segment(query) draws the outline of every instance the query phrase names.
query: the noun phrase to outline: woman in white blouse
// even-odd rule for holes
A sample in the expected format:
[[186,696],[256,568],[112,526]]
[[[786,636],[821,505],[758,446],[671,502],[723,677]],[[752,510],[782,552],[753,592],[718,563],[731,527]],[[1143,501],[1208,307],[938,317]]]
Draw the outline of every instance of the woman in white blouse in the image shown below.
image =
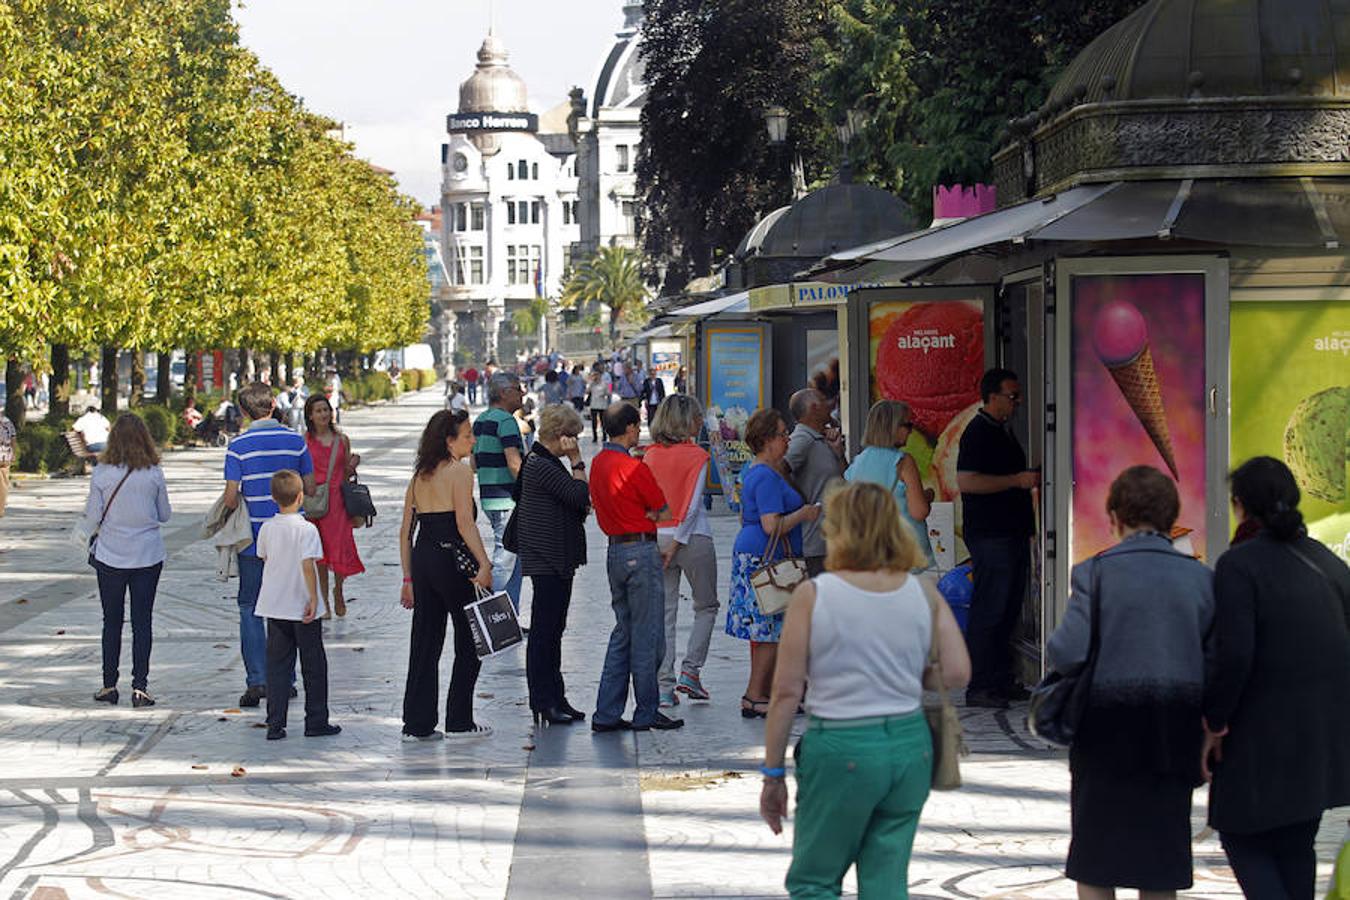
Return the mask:
[[151,618],[157,587],[166,554],[160,527],[170,519],[171,509],[157,449],[143,420],[128,412],[118,417],[110,432],[106,449],[92,475],[84,516],[97,531],[91,545],[90,562],[96,571],[103,612],[102,645],[103,688],[94,695],[95,701],[117,704],[120,696],[117,687],[126,598],[129,592],[133,636],[132,705],[137,708],[155,705],[147,689],[152,637]]

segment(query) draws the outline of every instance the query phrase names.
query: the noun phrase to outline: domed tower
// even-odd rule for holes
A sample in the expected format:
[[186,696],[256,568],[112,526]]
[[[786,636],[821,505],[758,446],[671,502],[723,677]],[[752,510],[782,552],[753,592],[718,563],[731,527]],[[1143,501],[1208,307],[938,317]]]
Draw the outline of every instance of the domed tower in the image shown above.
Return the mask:
[[[460,85],[458,111],[460,115],[496,113],[528,113],[527,91],[525,82],[507,63],[509,55],[501,41],[494,34],[488,34],[477,54],[478,62],[474,74]],[[469,135],[471,140],[486,157],[495,154],[500,146],[497,136],[490,131],[475,131]]]

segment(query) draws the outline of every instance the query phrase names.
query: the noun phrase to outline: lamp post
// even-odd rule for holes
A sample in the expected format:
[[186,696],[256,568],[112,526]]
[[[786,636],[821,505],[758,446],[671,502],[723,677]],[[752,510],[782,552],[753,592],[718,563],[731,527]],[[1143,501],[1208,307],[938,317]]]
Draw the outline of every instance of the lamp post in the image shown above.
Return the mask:
[[[785,107],[774,105],[765,109],[763,113],[764,122],[768,131],[770,146],[783,149],[787,143],[787,132],[790,113]],[[805,195],[805,181],[800,159],[789,163],[789,181],[792,185],[792,197],[794,201]]]
[[852,180],[852,166],[850,146],[866,126],[867,115],[864,111],[850,107],[836,125],[836,132],[841,145],[842,153],[842,160],[839,172],[839,182],[849,184]]

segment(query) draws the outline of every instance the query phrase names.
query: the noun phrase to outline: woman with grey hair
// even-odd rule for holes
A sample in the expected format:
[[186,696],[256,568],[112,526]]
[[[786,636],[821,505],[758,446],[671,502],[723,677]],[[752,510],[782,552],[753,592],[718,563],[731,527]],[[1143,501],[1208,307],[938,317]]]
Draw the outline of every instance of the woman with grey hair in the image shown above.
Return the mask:
[[518,550],[522,573],[533,580],[531,624],[526,653],[526,670],[531,710],[535,723],[567,724],[585,717],[567,701],[561,667],[561,647],[576,569],[586,562],[584,523],[590,501],[585,462],[581,458],[577,438],[585,428],[579,413],[570,405],[560,403],[547,405],[539,414],[536,440],[522,467],[517,508]]
[[863,447],[843,475],[848,482],[865,481],[878,484],[888,489],[896,499],[901,518],[912,531],[929,569],[936,565],[926,523],[934,491],[923,487],[918,467],[914,459],[904,448],[913,430],[911,409],[905,402],[884,399],[875,403],[869,411],[862,440]]
[[[662,708],[678,705],[677,691],[697,700],[711,699],[700,679],[701,666],[705,663],[719,607],[717,595],[716,554],[710,525],[702,500],[710,456],[694,442],[703,422],[703,411],[697,400],[688,394],[671,394],[660,403],[650,424],[654,445],[646,451],[643,460],[651,469],[671,511],[669,519],[657,523],[659,544],[664,561],[665,621],[665,654],[657,674]],[[677,616],[681,573],[689,583],[693,595],[694,621],[678,681],[674,669]]]

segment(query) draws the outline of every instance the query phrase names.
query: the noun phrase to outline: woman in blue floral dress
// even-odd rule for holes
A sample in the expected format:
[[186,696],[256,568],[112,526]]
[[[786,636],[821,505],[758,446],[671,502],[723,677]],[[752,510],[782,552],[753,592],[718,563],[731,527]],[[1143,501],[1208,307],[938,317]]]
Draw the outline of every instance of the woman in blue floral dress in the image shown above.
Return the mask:
[[787,449],[789,432],[782,415],[775,409],[760,409],[749,418],[744,437],[754,457],[742,473],[741,508],[742,526],[734,544],[726,633],[750,642],[751,665],[748,684],[740,708],[745,719],[766,716],[784,614],[765,615],[758,609],[749,576],[761,563],[772,535],[779,536],[776,558],[801,555],[801,523],[819,517],[821,508],[816,504],[804,505],[802,497],[783,477],[783,460]]

